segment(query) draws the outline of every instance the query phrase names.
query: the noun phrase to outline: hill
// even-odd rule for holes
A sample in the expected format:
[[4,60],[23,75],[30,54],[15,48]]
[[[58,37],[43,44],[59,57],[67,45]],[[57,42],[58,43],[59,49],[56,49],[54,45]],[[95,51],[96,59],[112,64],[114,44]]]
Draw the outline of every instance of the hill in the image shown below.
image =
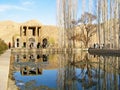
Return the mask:
[[[20,32],[20,26],[23,25],[43,25],[37,20],[30,20],[26,22],[21,23],[17,23],[9,20],[5,21],[0,21],[0,38],[6,42],[7,43],[12,42],[12,39],[13,35],[21,33]],[[44,36],[42,35],[46,36],[50,36],[49,35],[53,37],[53,38],[57,38],[58,35],[56,35],[57,31],[57,30],[56,26],[52,26],[48,25],[50,26],[47,25],[46,27],[44,24],[42,29],[44,30],[41,30],[45,33],[41,35]],[[55,30],[56,33],[54,33]]]

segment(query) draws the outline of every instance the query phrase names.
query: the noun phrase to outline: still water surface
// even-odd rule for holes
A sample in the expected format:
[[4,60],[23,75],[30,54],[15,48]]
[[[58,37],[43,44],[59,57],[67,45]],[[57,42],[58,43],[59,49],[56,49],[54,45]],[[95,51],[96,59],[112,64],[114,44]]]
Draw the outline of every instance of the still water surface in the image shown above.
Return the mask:
[[15,89],[24,90],[120,90],[120,70],[119,72],[120,66],[120,57],[116,56],[97,56],[91,55],[86,52],[81,52],[79,53],[70,53],[54,54],[50,54],[30,53],[12,53],[11,56],[10,71],[9,75],[9,79],[8,88],[12,88],[16,86],[17,88]]

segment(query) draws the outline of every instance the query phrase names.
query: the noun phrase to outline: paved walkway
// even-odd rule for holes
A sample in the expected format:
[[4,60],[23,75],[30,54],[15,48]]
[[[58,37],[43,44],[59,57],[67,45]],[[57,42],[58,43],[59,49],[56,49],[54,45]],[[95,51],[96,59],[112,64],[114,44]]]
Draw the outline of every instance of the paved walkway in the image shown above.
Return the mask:
[[8,78],[9,71],[10,57],[11,51],[9,50],[7,50],[4,54],[0,55],[0,90],[7,90],[7,86]]

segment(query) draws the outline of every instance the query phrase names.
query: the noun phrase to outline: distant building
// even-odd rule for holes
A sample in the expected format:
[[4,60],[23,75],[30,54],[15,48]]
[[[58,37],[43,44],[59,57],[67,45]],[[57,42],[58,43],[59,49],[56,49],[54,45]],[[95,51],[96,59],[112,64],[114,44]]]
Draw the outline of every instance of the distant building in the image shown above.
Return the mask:
[[42,35],[41,36],[42,28],[42,24],[32,24],[31,22],[27,22],[27,23],[20,26],[20,32],[19,36],[18,34],[13,36],[12,40],[13,42],[13,48],[40,48],[41,47],[46,48],[48,44],[48,39],[46,38],[41,37]]
[[16,48],[20,48],[18,47],[22,48],[20,47],[29,48],[37,47],[37,45],[40,45],[40,34],[41,26],[29,26],[23,25],[25,26],[20,26],[20,35],[15,35],[13,38],[13,46]]
[[18,26],[20,27],[18,29],[19,33],[16,33],[14,36],[13,34],[11,46],[14,48],[40,48],[55,47],[59,47],[58,45],[59,41],[58,38],[59,40],[58,33],[59,35],[58,28],[56,26],[48,25],[42,25],[41,23],[34,20],[29,20],[31,21],[28,21]]

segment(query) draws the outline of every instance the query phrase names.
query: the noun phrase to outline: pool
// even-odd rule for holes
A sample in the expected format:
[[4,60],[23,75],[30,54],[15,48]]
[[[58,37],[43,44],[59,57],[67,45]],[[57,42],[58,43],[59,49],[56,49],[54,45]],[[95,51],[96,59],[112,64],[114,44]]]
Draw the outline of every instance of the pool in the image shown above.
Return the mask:
[[68,53],[52,54],[30,53],[11,53],[10,71],[9,76],[8,86],[8,90],[13,89],[11,88],[16,87],[16,90],[119,90],[120,88],[120,57],[114,56],[100,56],[90,55],[89,53],[85,52],[81,52],[79,53]]

